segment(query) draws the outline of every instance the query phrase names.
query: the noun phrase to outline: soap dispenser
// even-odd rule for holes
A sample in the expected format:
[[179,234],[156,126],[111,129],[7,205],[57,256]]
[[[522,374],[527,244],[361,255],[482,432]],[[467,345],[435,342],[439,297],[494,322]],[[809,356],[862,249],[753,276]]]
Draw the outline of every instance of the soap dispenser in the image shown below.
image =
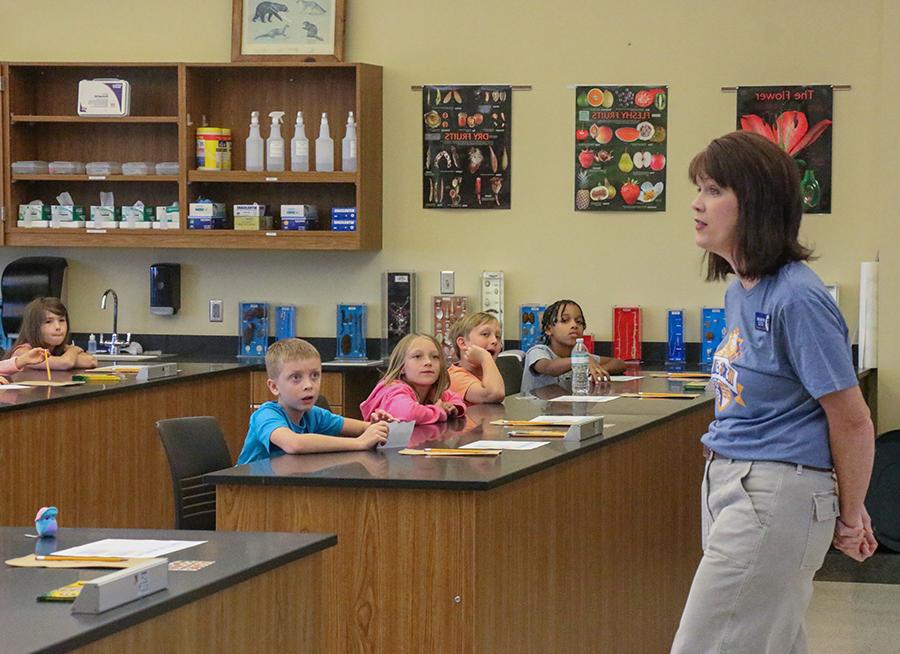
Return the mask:
[[246,141],[246,153],[245,170],[258,172],[263,170],[263,163],[264,143],[260,134],[259,115],[259,111],[252,111],[251,116],[250,133]]
[[271,120],[270,134],[266,142],[266,171],[279,172],[284,171],[284,140],[281,134],[280,125],[282,121],[284,113],[283,111],[273,111],[269,113]]
[[315,143],[316,171],[334,171],[334,149],[333,140],[330,135],[327,113],[323,113],[320,125],[320,133]]
[[352,111],[350,111],[348,117],[345,136],[342,141],[342,171],[357,171],[357,144],[356,125]]
[[298,172],[305,172],[309,171],[309,141],[305,133],[305,128],[302,111],[298,111],[297,114],[293,139],[291,141],[291,170]]

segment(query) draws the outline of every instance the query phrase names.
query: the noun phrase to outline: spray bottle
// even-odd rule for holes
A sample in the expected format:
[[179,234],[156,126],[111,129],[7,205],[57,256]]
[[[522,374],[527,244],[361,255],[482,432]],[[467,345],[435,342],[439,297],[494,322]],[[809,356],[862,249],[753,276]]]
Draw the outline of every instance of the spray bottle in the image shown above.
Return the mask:
[[250,133],[246,140],[245,157],[245,170],[252,171],[258,172],[263,170],[263,162],[264,144],[260,134],[259,115],[259,111],[252,111],[251,116]]
[[357,171],[357,144],[356,125],[352,111],[350,111],[348,117],[345,136],[342,141],[342,171]]
[[273,111],[268,114],[271,119],[270,135],[266,140],[266,171],[279,172],[284,171],[284,140],[281,134],[280,126],[282,122],[284,113],[283,111]]
[[297,114],[293,139],[291,141],[291,171],[304,172],[309,171],[309,142],[305,132],[305,128],[302,111],[298,111]]
[[323,113],[321,119],[319,136],[316,140],[315,150],[316,168],[317,171],[334,171],[334,149],[333,140],[330,135],[327,113]]

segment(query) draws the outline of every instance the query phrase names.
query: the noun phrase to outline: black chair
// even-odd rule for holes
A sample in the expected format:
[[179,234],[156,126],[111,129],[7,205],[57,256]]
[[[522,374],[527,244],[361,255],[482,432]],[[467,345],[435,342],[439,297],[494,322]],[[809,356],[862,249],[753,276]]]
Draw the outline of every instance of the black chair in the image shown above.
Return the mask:
[[876,440],[873,472],[865,503],[871,518],[875,535],[880,545],[896,552],[900,552],[900,482],[900,430],[893,430],[882,435]]
[[202,474],[230,467],[233,463],[220,427],[216,419],[209,416],[200,416],[169,419],[157,421],[156,426],[165,449],[172,477],[175,502],[175,529],[215,530],[216,494],[214,485],[202,482]]
[[2,292],[2,325],[4,333],[12,339],[18,335],[25,306],[37,297],[54,297],[61,298],[64,284],[64,275],[67,264],[66,258],[54,257],[25,257],[14,260],[7,265],[0,278],[0,292]]
[[512,395],[520,392],[522,379],[524,370],[523,362],[517,356],[511,355],[502,355],[497,357],[496,362],[498,368],[504,381],[506,395]]

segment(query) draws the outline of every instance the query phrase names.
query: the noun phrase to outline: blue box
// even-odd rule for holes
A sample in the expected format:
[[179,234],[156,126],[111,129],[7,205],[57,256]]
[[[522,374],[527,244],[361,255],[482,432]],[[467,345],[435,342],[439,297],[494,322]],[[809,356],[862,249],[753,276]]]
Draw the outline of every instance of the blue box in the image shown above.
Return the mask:
[[542,334],[541,323],[543,314],[546,309],[546,305],[521,305],[519,315],[520,337],[520,349],[527,352],[533,346],[539,343]]
[[188,229],[195,230],[207,230],[228,229],[227,219],[223,218],[195,217],[188,217]]
[[718,346],[727,332],[724,308],[714,308],[702,307],[701,312],[701,364],[711,364]]
[[367,304],[338,304],[336,315],[336,332],[337,336],[336,359],[367,359],[366,341],[367,323]]
[[304,218],[282,218],[280,222],[281,229],[287,231],[304,231],[316,229],[319,226],[317,221]]
[[255,302],[240,302],[238,315],[239,321],[238,329],[239,333],[239,351],[238,356],[247,357],[264,357],[268,346],[268,331],[269,327],[268,314],[268,304]]
[[335,207],[331,209],[331,227],[332,231],[356,231],[356,207],[342,208]]
[[282,340],[296,337],[296,319],[295,321],[296,310],[294,305],[284,305],[276,307],[276,340]]
[[672,363],[685,362],[686,356],[684,342],[684,312],[680,309],[667,311],[667,350],[666,363]]

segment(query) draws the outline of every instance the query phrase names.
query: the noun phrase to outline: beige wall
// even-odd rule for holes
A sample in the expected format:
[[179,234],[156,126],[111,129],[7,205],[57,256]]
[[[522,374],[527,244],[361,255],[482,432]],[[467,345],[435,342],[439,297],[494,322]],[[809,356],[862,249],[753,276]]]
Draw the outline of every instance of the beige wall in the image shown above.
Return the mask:
[[[701,282],[699,253],[693,245],[689,205],[694,189],[684,177],[688,159],[712,138],[734,127],[735,96],[719,88],[736,84],[801,83],[852,84],[852,90],[835,92],[833,214],[807,217],[803,235],[821,257],[812,265],[825,281],[840,284],[841,307],[855,336],[859,262],[882,254],[881,378],[882,428],[900,425],[897,391],[900,363],[889,324],[900,317],[888,299],[898,291],[896,210],[886,205],[898,183],[894,149],[899,141],[894,110],[900,103],[896,65],[900,36],[897,3],[861,0],[851,10],[837,0],[731,2],[647,0],[639,3],[531,2],[504,0],[489,2],[348,2],[347,59],[384,66],[384,250],[352,254],[62,249],[51,251],[70,260],[69,305],[77,330],[107,329],[110,319],[96,308],[100,293],[110,285],[119,291],[123,328],[152,333],[235,334],[235,303],[243,299],[298,304],[300,333],[316,336],[333,335],[335,301],[359,301],[371,304],[370,335],[379,334],[380,273],[388,268],[419,271],[420,325],[427,325],[427,299],[437,291],[439,269],[457,270],[457,291],[477,300],[480,271],[498,269],[506,272],[506,308],[570,295],[583,303],[593,333],[609,340],[612,305],[637,303],[645,309],[645,340],[665,340],[665,308],[686,307],[688,340],[697,340],[699,305],[720,305],[723,287]],[[231,3],[227,0],[26,3],[0,0],[0,60],[224,61],[229,58]],[[670,88],[668,212],[650,215],[577,213],[572,210],[573,92],[568,85],[591,82],[668,84]],[[512,209],[506,213],[423,211],[419,192],[421,102],[409,85],[441,82],[531,84],[533,91],[514,93]],[[158,260],[183,263],[183,311],[172,319],[148,314],[148,265]],[[226,323],[207,323],[207,299],[225,298]],[[37,249],[0,249],[0,265]]]

